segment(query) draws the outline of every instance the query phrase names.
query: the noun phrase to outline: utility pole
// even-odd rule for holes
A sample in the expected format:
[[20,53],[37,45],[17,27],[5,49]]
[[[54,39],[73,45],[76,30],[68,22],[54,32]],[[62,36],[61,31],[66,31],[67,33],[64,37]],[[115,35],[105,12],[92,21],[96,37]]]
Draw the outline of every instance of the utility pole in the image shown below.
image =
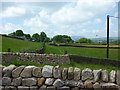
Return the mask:
[[106,56],[107,60],[109,57],[109,15],[107,15],[107,45]]
[[[118,3],[118,17],[112,16],[107,15],[107,44],[106,57],[108,60],[109,56],[109,17],[117,18],[118,20],[118,33],[119,35],[120,22],[119,23],[120,17],[120,0]],[[118,39],[119,41],[119,37],[118,35]]]

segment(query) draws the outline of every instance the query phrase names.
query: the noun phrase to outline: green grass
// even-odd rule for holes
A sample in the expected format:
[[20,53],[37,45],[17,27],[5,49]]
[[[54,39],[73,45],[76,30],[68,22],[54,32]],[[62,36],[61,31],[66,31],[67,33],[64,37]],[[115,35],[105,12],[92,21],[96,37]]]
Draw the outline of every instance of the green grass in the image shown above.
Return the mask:
[[[83,56],[87,56],[101,58],[106,58],[106,49],[104,48],[91,48],[75,47],[67,47],[63,46],[65,47],[61,46],[63,47],[59,46],[51,46],[47,44],[46,45],[45,54],[64,54],[64,51],[67,51],[69,55],[70,54]],[[33,50],[40,49],[42,45],[41,43],[35,42],[24,41],[22,40],[14,39],[6,37],[2,37],[0,35],[0,38],[2,38],[2,43],[0,40],[0,47],[2,46],[2,50],[1,48],[0,51],[1,53],[1,49],[3,53],[4,52],[7,52],[7,49],[10,48],[11,48],[11,51],[16,52],[18,52],[28,50]],[[110,54],[109,52],[110,59],[117,60],[118,60],[118,55],[119,57],[118,53],[118,49],[110,49]]]
[[[107,64],[107,66],[103,65],[95,64],[81,63],[76,63],[76,62],[71,60],[71,63],[66,65],[65,64],[63,65],[58,65],[62,68],[75,67],[73,68],[77,67],[81,69],[82,70],[86,68],[89,68],[93,70],[101,69],[110,71],[113,70],[120,70],[120,68],[112,66],[108,66]],[[16,60],[10,63],[13,64],[17,66],[21,66],[22,65],[27,66],[32,65],[40,67],[42,67],[46,64],[39,64],[31,62],[27,62],[19,61]],[[47,64],[49,65],[56,66],[55,64]],[[3,64],[6,66],[11,65],[9,64]]]
[[12,52],[16,52],[28,50],[34,50],[42,48],[41,47],[41,43],[35,42],[33,42],[21,40],[11,38],[0,36],[1,39],[2,37],[2,42],[0,42],[0,45],[2,45],[2,52],[7,52],[8,48],[10,48]]
[[[107,45],[96,44],[92,43],[93,44],[89,43],[55,43],[58,45],[65,45],[78,46],[85,46],[98,47],[107,47]],[[116,45],[110,44],[109,47],[120,47],[119,45]]]
[[[65,49],[68,53],[69,54],[77,55],[86,56],[94,57],[101,58],[106,58],[106,49],[104,48],[91,48],[77,47],[73,47],[59,46],[51,46],[47,44],[46,43],[46,48],[45,53],[48,54],[64,54]],[[118,60],[118,55],[119,57],[118,53],[118,49],[110,49],[109,53],[110,51],[109,55],[110,57],[109,58],[114,60]]]

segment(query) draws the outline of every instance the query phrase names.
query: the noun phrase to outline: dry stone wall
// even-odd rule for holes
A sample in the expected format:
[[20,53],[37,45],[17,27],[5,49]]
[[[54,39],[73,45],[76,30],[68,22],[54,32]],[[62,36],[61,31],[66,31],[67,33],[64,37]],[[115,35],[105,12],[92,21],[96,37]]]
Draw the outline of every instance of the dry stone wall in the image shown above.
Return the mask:
[[63,68],[63,69],[58,66],[54,66],[46,65],[42,67],[30,66],[21,66],[17,67],[14,65],[7,66],[7,67],[0,65],[0,73],[2,74],[0,80],[0,85],[1,83],[0,90],[120,90],[120,71],[118,70],[119,71],[112,70],[110,73],[106,70],[92,70],[88,68],[81,70],[81,69],[76,67],[76,68],[71,67],[67,68]]
[[40,64],[69,64],[70,62],[69,56],[67,55],[60,55],[46,54],[42,54],[28,53],[11,53],[3,52],[5,53],[0,53],[0,56],[2,56],[2,63],[5,64],[11,63],[13,60],[18,60],[28,62],[34,62]]

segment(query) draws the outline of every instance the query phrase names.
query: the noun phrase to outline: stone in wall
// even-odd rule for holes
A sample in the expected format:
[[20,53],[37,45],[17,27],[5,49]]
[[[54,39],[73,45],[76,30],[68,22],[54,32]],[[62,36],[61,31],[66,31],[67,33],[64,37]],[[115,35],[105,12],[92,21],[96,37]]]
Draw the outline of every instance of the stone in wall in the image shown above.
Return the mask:
[[120,70],[117,70],[117,74],[116,81],[119,86],[120,86]]
[[20,77],[16,78],[15,77],[12,81],[12,85],[15,86],[20,86],[22,82],[22,78]]
[[114,83],[116,80],[116,71],[114,70],[113,69],[110,73],[110,82]]
[[68,73],[68,69],[66,68],[65,67],[62,71],[62,79],[65,80],[67,79]]
[[2,77],[3,69],[4,68],[1,64],[0,66],[0,77]]
[[13,86],[5,86],[5,88],[3,89],[8,90],[17,90],[17,88]]
[[83,81],[88,80],[94,79],[93,78],[93,73],[91,69],[87,68],[83,70],[82,73],[82,79]]
[[29,87],[25,86],[18,86],[18,90],[29,90]]
[[53,86],[58,87],[60,87],[64,86],[64,82],[62,80],[58,79],[57,78],[53,84]]
[[43,68],[42,73],[43,77],[44,77],[48,78],[53,77],[53,66],[47,65],[46,64]]
[[59,66],[55,66],[53,70],[53,74],[54,78],[61,78],[61,71],[62,71],[60,67]]
[[97,89],[102,87],[100,87],[100,83],[97,82],[94,84],[93,85],[94,90],[98,90]]
[[32,86],[37,85],[37,80],[34,78],[26,78],[22,79],[22,85],[25,86]]
[[56,90],[56,87],[52,86],[48,86],[47,89],[48,90]]
[[47,78],[45,82],[45,84],[49,86],[52,85],[53,85],[54,79],[55,78]]
[[93,70],[94,80],[94,82],[96,82],[100,80],[100,77],[102,69],[98,70]]
[[73,87],[75,88],[71,88],[71,90],[80,90],[79,87]]
[[39,77],[42,77],[42,68],[40,67],[34,67],[32,73],[33,76],[41,78]]
[[82,81],[81,80],[79,81],[70,80],[66,80],[65,83],[65,85],[71,87],[75,87],[84,88],[84,85]]
[[40,87],[39,90],[46,90],[48,88],[46,87],[48,86],[44,85]]
[[80,80],[80,74],[81,72],[79,68],[75,68],[74,71],[74,80],[76,80],[76,81]]
[[4,87],[5,86],[0,85],[0,90],[5,90]]
[[0,86],[2,86],[2,81],[3,69],[4,68],[1,64],[0,67]]
[[11,84],[11,78],[7,77],[3,77],[2,80],[2,85],[5,86],[10,86]]
[[102,72],[102,76],[101,77],[103,82],[108,82],[108,71],[107,70],[103,70]]
[[69,80],[74,79],[74,68],[73,67],[69,67],[68,72],[68,78]]
[[16,68],[16,66],[14,65],[10,65],[6,67],[3,69],[3,76],[6,77],[11,77],[12,73],[12,70]]
[[84,84],[80,79],[77,84],[77,87],[82,88],[84,88]]
[[101,87],[104,88],[108,88],[108,89],[112,88],[113,90],[117,90],[118,89],[118,85],[117,85],[113,83],[101,83]]
[[[67,70],[67,68],[61,69],[57,66],[58,67],[49,66],[51,65],[45,65],[42,69],[38,67],[33,66],[26,66],[23,70],[18,67],[12,70],[11,72],[13,73],[17,72],[18,69],[20,74],[14,75],[13,75],[10,77],[2,77],[2,87],[0,87],[0,88],[4,88],[2,90],[6,89],[4,90],[14,90],[14,86],[17,90],[80,90],[87,90],[88,88],[94,90],[98,90],[98,88],[103,88],[103,90],[119,90],[118,88],[120,87],[119,84],[119,69],[117,72],[113,70],[110,73],[110,75],[106,70],[100,71],[102,70],[96,70],[86,69],[82,70],[82,73],[80,73],[80,69],[78,68],[69,67]],[[44,71],[46,72],[44,73],[50,74],[53,76],[51,77],[45,77],[42,75]],[[21,78],[21,73],[25,73],[25,71],[26,67],[27,67],[26,74],[23,74],[28,77],[22,77]],[[60,73],[62,77],[58,79],[59,78],[55,78],[55,76],[59,76]],[[30,77],[29,77],[26,75],[29,74],[32,76]],[[66,77],[63,79],[64,75]],[[69,76],[71,78],[66,78]],[[84,79],[83,76],[83,75],[85,75]],[[53,73],[57,73],[56,75]],[[61,70],[60,72],[58,71]],[[82,75],[82,78],[79,77],[81,77]],[[107,82],[105,81],[108,80]],[[47,70],[46,67],[47,66]],[[43,72],[43,68],[44,70]],[[40,74],[40,78],[39,76]],[[76,80],[75,78],[76,76]],[[92,76],[92,80],[91,78]],[[100,80],[101,79],[103,80]],[[112,89],[109,89],[110,88]]]
[[44,79],[43,77],[39,79],[37,84],[39,87],[43,85],[45,82],[45,77]]
[[58,90],[70,90],[70,87],[64,86],[62,87],[58,87]]
[[85,88],[93,88],[93,81],[89,80],[86,80],[84,84],[85,86]]
[[38,86],[32,86],[28,89],[33,90],[38,90]]
[[66,86],[73,87],[77,87],[78,82],[73,80],[66,80],[65,83]]
[[32,71],[35,66],[27,66],[27,68],[26,66],[22,72],[21,72],[20,76],[25,78],[29,78],[32,77]]
[[12,77],[17,78],[21,75],[20,74],[24,68],[26,66],[21,66],[19,67],[18,67],[12,71]]

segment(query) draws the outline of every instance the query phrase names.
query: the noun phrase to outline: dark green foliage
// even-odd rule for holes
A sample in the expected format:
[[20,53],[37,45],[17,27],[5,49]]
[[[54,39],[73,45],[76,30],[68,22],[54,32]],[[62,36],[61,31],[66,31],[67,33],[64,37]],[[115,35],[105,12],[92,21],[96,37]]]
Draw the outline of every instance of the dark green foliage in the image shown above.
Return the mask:
[[15,34],[17,36],[23,36],[24,34],[22,30],[17,30]]
[[13,37],[15,36],[15,32],[11,33],[7,35]]
[[41,32],[40,35],[40,42],[45,42],[46,38],[47,38],[47,34],[46,36],[45,32]]
[[57,35],[55,36],[54,36],[52,40],[55,42],[60,43],[68,43],[72,41],[71,37],[66,35]]
[[27,40],[31,41],[32,38],[31,38],[30,34],[24,34],[24,35]]
[[51,39],[48,37],[46,37],[45,42],[51,42]]
[[40,40],[40,38],[38,37],[40,37],[38,33],[36,33],[32,35],[32,40],[36,41],[37,42],[41,41]]
[[83,43],[92,43],[92,40],[85,38],[81,38],[81,40],[80,38],[78,42]]

